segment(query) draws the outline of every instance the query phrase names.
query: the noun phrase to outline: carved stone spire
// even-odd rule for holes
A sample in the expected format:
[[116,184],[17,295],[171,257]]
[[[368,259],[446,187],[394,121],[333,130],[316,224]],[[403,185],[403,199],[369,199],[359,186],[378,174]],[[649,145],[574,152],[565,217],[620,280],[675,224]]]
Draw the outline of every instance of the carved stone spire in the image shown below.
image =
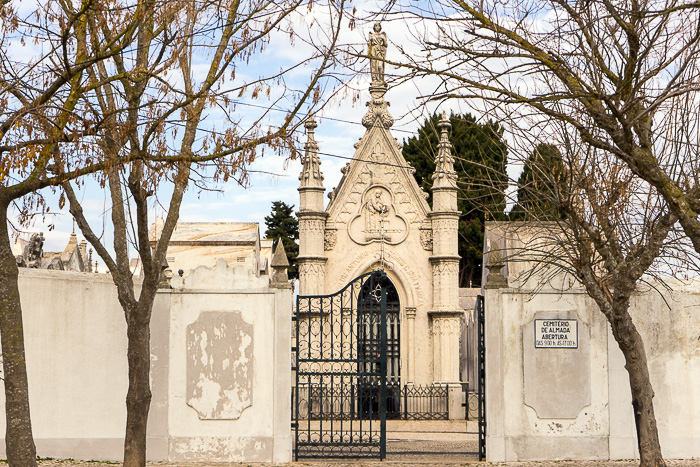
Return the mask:
[[456,174],[454,170],[454,159],[451,152],[452,147],[447,136],[451,126],[449,121],[443,113],[443,117],[439,123],[440,139],[432,188],[433,204],[430,216],[433,229],[433,254],[430,258],[433,271],[433,308],[430,312],[433,323],[433,349],[438,349],[434,354],[434,380],[451,383],[459,380],[459,359],[449,358],[459,354],[460,320],[461,314],[459,300],[459,277],[458,232],[460,214],[457,204],[457,195]]
[[433,187],[448,188],[456,188],[457,175],[454,169],[454,158],[452,155],[452,146],[450,142],[448,133],[451,128],[451,124],[443,112],[443,117],[438,124],[438,128],[440,131],[440,140],[438,146],[438,153],[436,159],[436,168],[433,177]]
[[311,118],[304,124],[307,131],[307,142],[305,145],[305,154],[303,160],[303,168],[299,178],[300,182],[300,187],[314,187],[323,188],[323,183],[324,178],[320,170],[321,161],[318,156],[318,144],[315,139],[315,135],[314,131],[317,126],[316,122]]
[[369,129],[374,126],[381,126],[385,128],[389,128],[393,125],[394,120],[388,110],[389,103],[384,100],[384,96],[388,88],[385,78],[385,66],[386,54],[388,43],[386,33],[382,32],[380,23],[375,23],[372,33],[369,34],[368,47],[368,55],[370,59],[371,84],[369,89],[372,99],[366,104],[369,108],[362,120],[362,125]]
[[319,146],[315,139],[314,131],[317,125],[313,119],[309,119],[305,124],[308,139],[305,145],[305,155],[303,159],[303,169],[300,176],[300,186],[298,190],[300,194],[299,210],[297,216],[299,223],[299,253],[298,260],[300,288],[300,295],[322,294],[324,289],[324,276],[325,266],[324,245],[325,225],[328,213],[324,211],[324,197],[323,176],[320,170],[320,161],[318,155]]

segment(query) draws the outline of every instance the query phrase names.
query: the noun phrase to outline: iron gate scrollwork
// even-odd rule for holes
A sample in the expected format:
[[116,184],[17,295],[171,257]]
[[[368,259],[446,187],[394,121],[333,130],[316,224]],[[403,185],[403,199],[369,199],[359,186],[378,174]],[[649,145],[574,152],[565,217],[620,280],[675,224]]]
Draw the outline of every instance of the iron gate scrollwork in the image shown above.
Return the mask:
[[295,343],[293,347],[295,354],[296,383],[293,398],[293,412],[295,432],[294,459],[311,458],[386,458],[387,378],[387,287],[390,283],[384,271],[376,271],[357,277],[334,295],[297,296]]

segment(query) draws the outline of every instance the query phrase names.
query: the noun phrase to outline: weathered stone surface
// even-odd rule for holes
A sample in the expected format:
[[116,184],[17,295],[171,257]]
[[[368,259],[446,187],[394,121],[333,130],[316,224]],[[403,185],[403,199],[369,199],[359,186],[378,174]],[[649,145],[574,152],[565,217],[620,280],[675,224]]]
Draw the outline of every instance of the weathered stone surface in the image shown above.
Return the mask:
[[252,405],[253,373],[253,356],[254,346],[252,325],[244,321],[240,312],[203,312],[196,321],[187,327],[187,404],[198,412],[200,419],[218,420],[238,419],[243,411]]

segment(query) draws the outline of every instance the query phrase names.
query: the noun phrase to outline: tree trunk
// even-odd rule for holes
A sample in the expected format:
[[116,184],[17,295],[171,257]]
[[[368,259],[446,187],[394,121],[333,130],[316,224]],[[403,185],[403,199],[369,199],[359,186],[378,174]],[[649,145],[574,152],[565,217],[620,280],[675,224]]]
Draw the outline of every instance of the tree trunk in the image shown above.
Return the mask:
[[666,465],[662,457],[653,405],[654,392],[651,384],[643,341],[636,328],[627,309],[615,314],[616,318],[612,320],[612,332],[625,358],[627,371],[629,376],[640,457],[640,467],[662,467]]
[[124,454],[124,467],[144,467],[146,459],[147,422],[151,399],[150,380],[150,342],[149,311],[142,303],[136,302],[127,313],[127,330],[128,348],[127,352],[129,384],[126,401],[127,411],[127,418]]
[[3,202],[0,206],[0,333],[4,379],[6,423],[6,453],[10,467],[36,467],[36,449],[33,438],[30,414],[22,318],[22,312],[18,284],[18,268],[11,247],[8,229],[7,214],[8,204]]

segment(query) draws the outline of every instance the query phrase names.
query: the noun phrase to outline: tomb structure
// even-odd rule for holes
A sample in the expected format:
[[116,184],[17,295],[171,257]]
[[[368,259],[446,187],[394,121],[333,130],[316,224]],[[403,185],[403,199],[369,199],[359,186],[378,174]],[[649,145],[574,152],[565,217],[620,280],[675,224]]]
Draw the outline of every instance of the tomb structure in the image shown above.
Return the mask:
[[390,133],[394,121],[385,97],[388,88],[384,73],[387,40],[378,23],[368,39],[371,70],[370,99],[362,123],[366,130],[364,136],[354,145],[356,150],[352,159],[342,170],[343,175],[337,187],[328,193],[329,203],[324,207],[324,178],[320,168],[319,145],[315,138],[316,121],[306,122],[307,136],[299,189],[300,199],[298,216],[300,237],[299,268],[299,294],[304,295],[335,293],[357,276],[378,268],[385,270],[391,282],[387,313],[398,313],[398,328],[388,332],[389,348],[394,349],[389,357],[389,380],[403,384],[448,384],[452,389],[455,408],[450,407],[451,418],[465,411],[457,408],[461,394],[460,375],[460,337],[464,312],[459,302],[458,273],[458,220],[456,175],[449,136],[450,122],[444,117],[439,125],[440,139],[432,188],[433,208],[426,202],[428,195],[421,189],[413,176],[414,170],[402,156],[402,146]]

